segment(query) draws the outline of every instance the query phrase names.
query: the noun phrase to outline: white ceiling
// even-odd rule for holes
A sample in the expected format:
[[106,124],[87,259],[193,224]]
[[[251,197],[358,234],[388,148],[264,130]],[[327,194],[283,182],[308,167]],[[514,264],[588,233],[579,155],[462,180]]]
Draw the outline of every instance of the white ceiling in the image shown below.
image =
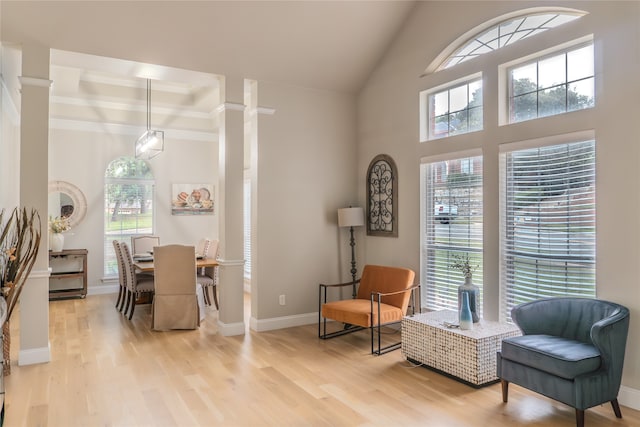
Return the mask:
[[[152,79],[152,127],[172,131],[184,138],[210,140],[217,128],[212,111],[219,103],[219,74],[355,94],[361,88],[413,8],[414,1],[145,1],[14,1],[0,0],[0,27],[3,45],[40,44],[51,47],[51,78],[53,82],[50,110],[52,128],[81,128],[97,123],[107,124],[116,132],[135,134],[146,126],[146,78]],[[18,107],[17,82],[7,82],[8,87],[14,84]],[[5,52],[3,68],[12,56]]]
[[[126,60],[116,72],[141,77],[144,70],[127,67],[132,63],[154,64],[196,71],[291,84],[300,86],[354,93],[361,88],[416,3],[412,1],[114,1],[12,1],[2,0],[0,4],[2,42],[37,43],[60,50]],[[85,64],[85,69],[92,69],[95,65]]]

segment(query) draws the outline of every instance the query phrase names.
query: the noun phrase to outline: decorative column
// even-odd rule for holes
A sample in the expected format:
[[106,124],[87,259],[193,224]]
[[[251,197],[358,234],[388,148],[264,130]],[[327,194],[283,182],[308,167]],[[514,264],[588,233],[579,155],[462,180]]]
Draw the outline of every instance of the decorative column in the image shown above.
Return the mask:
[[220,124],[219,143],[219,234],[221,244],[219,254],[219,280],[220,308],[218,320],[219,332],[225,336],[245,334],[244,311],[244,282],[243,197],[244,141],[244,79],[226,77],[224,81],[221,98],[222,102],[217,109]]
[[29,209],[34,208],[39,212],[42,225],[42,238],[37,258],[20,298],[20,339],[19,366],[50,361],[49,335],[48,266],[48,145],[49,123],[49,94],[51,83],[49,79],[50,48],[42,46],[23,45],[22,53],[21,100],[20,139],[20,205]]

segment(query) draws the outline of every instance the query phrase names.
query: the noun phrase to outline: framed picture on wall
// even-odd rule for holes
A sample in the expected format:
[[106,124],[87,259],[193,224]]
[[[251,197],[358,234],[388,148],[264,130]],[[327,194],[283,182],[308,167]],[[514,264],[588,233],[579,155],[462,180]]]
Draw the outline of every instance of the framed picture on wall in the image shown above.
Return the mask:
[[211,184],[172,184],[172,215],[214,215],[214,186]]

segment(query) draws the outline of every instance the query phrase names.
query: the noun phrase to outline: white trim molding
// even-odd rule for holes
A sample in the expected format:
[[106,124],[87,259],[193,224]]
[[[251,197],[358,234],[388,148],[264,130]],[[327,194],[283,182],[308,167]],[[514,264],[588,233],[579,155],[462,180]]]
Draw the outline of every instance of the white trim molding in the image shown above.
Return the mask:
[[110,284],[98,286],[88,286],[87,291],[87,296],[98,295],[111,294],[115,294],[119,292],[120,285],[117,283],[115,284]]
[[219,105],[215,108],[215,112],[220,113],[227,110],[234,111],[243,111],[246,109],[246,105],[242,104],[243,103],[229,102],[224,102]]
[[242,259],[233,260],[231,259],[218,259],[218,263],[220,267],[245,266],[244,265],[246,260]]
[[640,410],[640,390],[629,387],[622,385],[620,388],[618,396],[619,403],[624,406],[631,408],[635,410]]
[[34,77],[18,76],[18,79],[22,87],[27,86],[31,86],[51,88],[53,81],[48,79],[38,78]]
[[262,106],[258,106],[256,109],[257,114],[271,115],[275,114],[276,111],[275,108]]
[[302,326],[312,324],[316,324],[318,321],[318,312],[314,313],[309,313],[265,319],[257,319],[251,316],[250,323],[251,329],[260,332],[281,329],[298,326]]
[[29,275],[28,279],[44,278],[48,279],[50,277],[52,269],[50,267],[45,270],[32,270]]

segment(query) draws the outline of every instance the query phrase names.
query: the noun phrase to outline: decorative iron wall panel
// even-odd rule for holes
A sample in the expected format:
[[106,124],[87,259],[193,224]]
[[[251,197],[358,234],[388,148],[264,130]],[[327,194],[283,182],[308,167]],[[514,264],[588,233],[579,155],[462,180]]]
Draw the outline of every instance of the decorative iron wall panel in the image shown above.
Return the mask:
[[397,214],[398,195],[397,188],[397,169],[395,163],[391,157],[387,155],[382,154],[375,157],[370,163],[367,174],[367,235],[397,237],[398,233]]

